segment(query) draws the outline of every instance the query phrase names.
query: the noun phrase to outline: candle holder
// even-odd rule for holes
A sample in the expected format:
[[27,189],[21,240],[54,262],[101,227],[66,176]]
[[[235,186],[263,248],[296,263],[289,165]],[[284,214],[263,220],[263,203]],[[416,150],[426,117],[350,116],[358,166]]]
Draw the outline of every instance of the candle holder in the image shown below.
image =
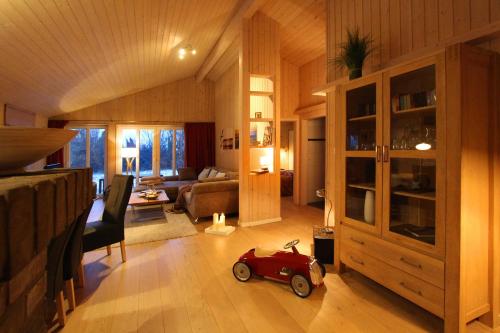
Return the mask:
[[227,226],[225,223],[225,217],[224,213],[219,214],[214,212],[213,217],[213,222],[211,226],[206,228],[205,229],[205,233],[217,235],[227,236],[233,232],[235,231],[235,227],[231,226]]

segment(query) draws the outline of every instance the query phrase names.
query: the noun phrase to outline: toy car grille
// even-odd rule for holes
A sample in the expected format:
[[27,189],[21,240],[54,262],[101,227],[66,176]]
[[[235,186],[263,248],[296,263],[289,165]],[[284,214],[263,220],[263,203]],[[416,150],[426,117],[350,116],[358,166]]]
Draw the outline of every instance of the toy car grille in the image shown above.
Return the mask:
[[314,260],[310,262],[309,267],[310,265],[310,270],[311,282],[315,285],[317,286],[322,284],[323,282],[322,274],[321,273],[321,269],[319,265],[316,260]]

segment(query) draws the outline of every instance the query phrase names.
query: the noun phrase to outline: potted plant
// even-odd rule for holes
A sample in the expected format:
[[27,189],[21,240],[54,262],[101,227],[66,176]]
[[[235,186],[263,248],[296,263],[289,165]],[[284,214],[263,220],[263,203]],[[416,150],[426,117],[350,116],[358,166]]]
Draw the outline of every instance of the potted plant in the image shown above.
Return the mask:
[[350,80],[361,77],[362,75],[362,69],[364,61],[369,54],[373,51],[372,45],[373,41],[370,35],[360,36],[359,28],[355,28],[354,30],[347,30],[347,41],[340,44],[340,53],[335,57],[334,62],[340,69],[347,68]]

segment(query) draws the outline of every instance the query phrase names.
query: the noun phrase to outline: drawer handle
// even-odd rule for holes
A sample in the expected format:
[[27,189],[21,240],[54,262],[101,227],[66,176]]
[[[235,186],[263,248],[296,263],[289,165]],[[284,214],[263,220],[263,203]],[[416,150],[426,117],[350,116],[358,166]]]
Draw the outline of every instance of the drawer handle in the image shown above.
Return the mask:
[[351,237],[350,236],[351,241],[352,241],[361,245],[364,245],[365,244],[364,241],[356,239],[357,238]]
[[422,296],[422,292],[419,290],[414,289],[410,287],[403,282],[400,282],[400,285],[404,288],[420,296]]
[[351,255],[350,258],[353,262],[358,263],[356,264],[364,265],[364,262],[361,260],[359,260],[355,258]]
[[423,269],[421,264],[414,263],[410,261],[404,257],[402,257],[404,256],[400,257],[400,261],[408,265],[419,269]]

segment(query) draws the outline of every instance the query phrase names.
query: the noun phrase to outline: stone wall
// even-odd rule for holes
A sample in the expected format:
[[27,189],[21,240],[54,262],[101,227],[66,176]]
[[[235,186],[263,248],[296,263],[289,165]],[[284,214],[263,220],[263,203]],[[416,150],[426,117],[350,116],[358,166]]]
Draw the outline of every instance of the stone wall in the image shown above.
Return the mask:
[[47,247],[52,238],[62,233],[92,202],[92,169],[50,170],[48,171],[32,172],[0,178],[0,332],[47,332],[46,318],[53,318],[55,311],[53,300],[46,300],[47,278],[46,268],[47,258]]

